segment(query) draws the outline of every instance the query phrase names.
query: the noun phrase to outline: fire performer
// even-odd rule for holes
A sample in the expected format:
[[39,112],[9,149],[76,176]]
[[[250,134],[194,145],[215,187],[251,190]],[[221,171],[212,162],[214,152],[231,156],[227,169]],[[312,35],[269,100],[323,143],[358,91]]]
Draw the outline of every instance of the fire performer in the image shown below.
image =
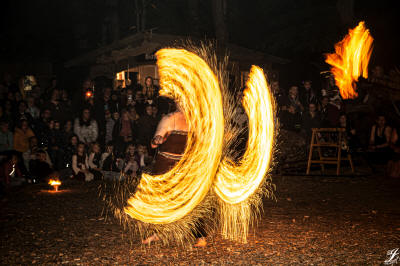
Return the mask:
[[[153,139],[152,138],[151,145],[152,148],[159,148],[155,158],[155,163],[152,172],[153,175],[160,175],[165,173],[172,169],[178,161],[182,158],[182,154],[184,153],[187,139],[188,129],[188,125],[180,106],[177,104],[177,109],[176,111],[164,116],[159,123]],[[207,243],[205,238],[207,234],[204,229],[203,222],[200,220],[199,225],[193,233],[198,240],[195,247],[204,247]],[[155,234],[142,241],[143,244],[149,244],[153,241],[159,240],[159,237]]]

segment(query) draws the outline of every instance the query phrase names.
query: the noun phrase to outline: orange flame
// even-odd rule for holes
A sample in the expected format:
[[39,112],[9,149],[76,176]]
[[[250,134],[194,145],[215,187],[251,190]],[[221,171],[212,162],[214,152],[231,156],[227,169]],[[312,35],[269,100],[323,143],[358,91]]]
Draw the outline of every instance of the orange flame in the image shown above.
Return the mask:
[[50,184],[52,186],[57,186],[61,185],[61,182],[58,180],[50,179],[48,184]]
[[368,65],[372,50],[372,45],[373,39],[362,20],[355,29],[350,29],[349,32],[342,41],[338,42],[335,46],[335,53],[329,54],[326,55],[326,62],[332,66],[331,71],[335,78],[336,85],[339,87],[340,93],[343,99],[355,98],[359,95],[355,90],[358,79],[361,75],[365,78],[368,78]]

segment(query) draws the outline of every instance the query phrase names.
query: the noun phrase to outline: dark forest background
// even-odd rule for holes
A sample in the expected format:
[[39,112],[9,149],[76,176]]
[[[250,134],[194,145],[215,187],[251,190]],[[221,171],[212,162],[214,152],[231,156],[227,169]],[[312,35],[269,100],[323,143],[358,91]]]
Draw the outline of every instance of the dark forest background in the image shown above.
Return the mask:
[[1,62],[14,62],[45,61],[61,65],[67,60],[87,51],[107,44],[137,32],[152,30],[157,33],[164,33],[205,38],[217,38],[221,43],[230,42],[246,47],[288,59],[299,64],[314,65],[318,69],[324,68],[323,53],[333,52],[333,45],[345,35],[350,27],[355,27],[360,20],[365,20],[375,40],[371,64],[379,64],[388,69],[398,65],[400,55],[399,48],[398,12],[394,1],[331,0],[327,1],[313,0],[281,0],[277,1],[267,0],[136,0],[37,0],[33,1],[9,0],[1,2],[0,57]]

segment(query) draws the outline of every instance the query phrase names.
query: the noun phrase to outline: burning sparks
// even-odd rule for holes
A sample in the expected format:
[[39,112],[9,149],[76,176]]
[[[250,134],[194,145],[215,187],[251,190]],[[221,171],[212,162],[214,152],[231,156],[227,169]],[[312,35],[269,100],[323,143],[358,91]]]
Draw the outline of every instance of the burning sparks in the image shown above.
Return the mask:
[[222,150],[224,127],[224,120],[222,106],[222,99],[217,78],[206,62],[196,55],[183,49],[163,49],[157,52],[157,62],[160,75],[161,95],[168,96],[176,100],[182,108],[189,126],[189,132],[185,151],[181,160],[168,172],[162,175],[154,176],[143,174],[136,192],[129,200],[125,212],[131,217],[147,223],[158,224],[165,224],[174,222],[190,213],[205,197],[211,188],[220,160]]
[[252,217],[251,203],[248,200],[256,191],[263,182],[271,164],[275,130],[274,125],[274,103],[263,72],[259,67],[253,65],[246,85],[247,89],[244,91],[243,106],[249,118],[249,137],[246,150],[240,162],[236,164],[226,159],[222,161],[218,172],[216,178],[214,189],[216,193],[222,201],[224,211],[220,212],[221,214],[222,233],[225,237],[246,242],[249,223]]
[[[207,207],[193,215],[198,210],[197,206],[204,206],[203,202],[212,187],[218,197],[220,225],[224,237],[246,242],[249,224],[262,202],[260,192],[270,191],[263,186],[271,163],[275,131],[273,101],[263,71],[258,67],[253,65],[244,95],[243,104],[249,119],[249,139],[246,151],[241,161],[236,164],[227,158],[229,154],[222,155],[224,150],[229,147],[229,140],[224,144],[224,130],[227,135],[226,139],[231,139],[228,135],[237,135],[240,130],[232,129],[231,121],[234,115],[233,108],[234,104],[221,95],[221,87],[225,97],[230,93],[224,83],[224,73],[212,59],[208,62],[215,67],[213,72],[208,64],[197,55],[182,49],[162,49],[156,53],[160,77],[161,95],[171,97],[179,103],[189,125],[189,132],[185,151],[181,160],[168,172],[162,175],[154,176],[143,174],[135,193],[128,200],[123,212],[130,217],[150,225],[155,225],[154,229],[162,235],[181,234],[192,234],[196,219],[206,216],[211,208]],[[162,232],[161,226],[166,226],[166,233]],[[174,227],[175,222],[181,222],[179,226]],[[219,83],[215,72],[222,81]],[[214,199],[212,206],[218,204]],[[229,106],[225,110],[222,106]],[[115,214],[120,215],[118,209]]]
[[54,191],[58,192],[56,191],[58,191],[58,187],[61,185],[61,181],[53,179],[50,179],[48,183],[50,185],[54,187]]
[[368,29],[365,28],[364,22],[360,22],[356,28],[349,30],[349,34],[341,41],[335,45],[335,53],[326,55],[326,62],[332,66],[331,71],[335,77],[336,85],[340,88],[340,93],[343,99],[355,98],[359,95],[355,92],[356,86],[355,82],[357,82],[360,75],[367,79],[368,75],[368,65],[372,50],[372,45],[373,39],[370,34]]

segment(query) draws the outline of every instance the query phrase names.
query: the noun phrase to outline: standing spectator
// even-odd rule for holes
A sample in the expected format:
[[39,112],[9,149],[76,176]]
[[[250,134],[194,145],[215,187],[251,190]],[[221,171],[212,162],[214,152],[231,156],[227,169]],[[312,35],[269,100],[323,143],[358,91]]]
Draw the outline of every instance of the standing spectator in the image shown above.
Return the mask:
[[137,142],[140,144],[145,145],[149,148],[152,137],[153,136],[157,125],[157,121],[156,120],[152,115],[153,110],[152,105],[147,105],[145,110],[145,114],[140,117],[138,123],[137,138]]
[[102,173],[100,167],[101,156],[102,156],[100,147],[99,143],[93,143],[92,147],[92,151],[90,152],[88,164],[89,164],[90,172],[94,175],[94,179],[96,180],[100,180],[102,176]]
[[98,134],[98,127],[97,122],[93,119],[91,117],[90,111],[87,107],[82,110],[82,116],[81,114],[80,118],[76,118],[74,124],[74,132],[78,137],[80,141],[86,144],[88,144],[97,140]]
[[131,120],[133,120],[135,124],[136,125],[140,117],[137,113],[135,108],[134,106],[130,106],[128,110],[129,114]]
[[399,138],[400,131],[400,127],[397,126],[397,127],[392,130],[391,138],[390,143],[390,147],[392,151],[392,155],[387,165],[387,176],[390,177],[396,178],[400,178],[400,136]]
[[316,104],[317,102],[317,95],[314,89],[313,87],[312,89],[312,82],[309,80],[305,80],[303,83],[303,87],[301,92],[300,95],[301,101],[304,106],[309,107],[309,104],[312,103]]
[[299,88],[296,86],[292,86],[289,90],[288,96],[287,98],[284,106],[282,106],[282,110],[284,111],[288,111],[290,107],[293,107],[295,113],[299,113],[303,112],[304,108],[301,102],[300,103]]
[[13,136],[12,132],[10,132],[9,128],[8,121],[4,120],[1,120],[0,123],[0,153],[5,153],[3,152],[11,151],[13,148]]
[[15,122],[13,113],[13,106],[11,101],[7,99],[4,103],[4,107],[2,111],[2,119],[8,122],[9,126],[12,132],[14,130]]
[[111,117],[111,113],[109,109],[105,110],[105,139],[104,143],[108,143],[108,142],[112,141],[113,138],[112,133],[113,135],[113,130],[115,123],[114,119]]
[[55,170],[59,170],[63,168],[63,137],[62,132],[60,128],[60,122],[55,120],[51,120],[49,124],[50,134],[48,150],[52,161],[54,162],[54,166]]
[[158,87],[154,85],[154,81],[152,77],[149,76],[145,78],[145,84],[142,91],[145,101],[149,104],[154,104],[158,96]]
[[123,153],[126,148],[126,146],[134,140],[135,128],[134,122],[131,120],[128,112],[125,108],[121,112],[121,119],[117,120],[114,126],[113,133],[113,140],[115,141],[116,145],[116,151],[120,153]]
[[28,97],[27,101],[28,109],[27,107],[27,112],[31,115],[34,120],[38,119],[40,116],[40,111],[38,107],[37,107],[35,103],[35,99],[31,96],[32,97]]
[[323,96],[321,101],[321,105],[320,109],[322,124],[323,127],[337,127],[339,124],[339,119],[340,111],[336,106],[329,103],[329,97],[327,96]]
[[77,147],[77,149],[76,153],[72,156],[72,160],[73,178],[77,180],[83,180],[87,182],[93,180],[93,174],[89,172],[88,158],[85,152],[85,144],[83,143],[79,143]]
[[310,143],[312,128],[317,128],[321,127],[321,119],[320,115],[317,110],[317,107],[315,103],[309,103],[308,108],[308,110],[303,114],[302,121],[302,128],[304,131],[306,138],[307,143]]
[[66,117],[65,115],[67,114],[62,102],[60,100],[60,93],[58,89],[54,89],[51,93],[51,95],[49,103],[47,104],[47,108],[49,109],[52,115],[52,119],[53,118],[59,121],[64,121]]
[[145,100],[143,96],[142,91],[137,91],[135,97],[135,105],[136,111],[140,117],[142,115],[145,113],[145,107],[146,105]]
[[14,141],[13,139],[14,145],[14,150],[15,150],[21,153],[28,151],[29,147],[29,138],[34,136],[33,132],[29,127],[27,120],[21,120],[15,130],[14,135]]

